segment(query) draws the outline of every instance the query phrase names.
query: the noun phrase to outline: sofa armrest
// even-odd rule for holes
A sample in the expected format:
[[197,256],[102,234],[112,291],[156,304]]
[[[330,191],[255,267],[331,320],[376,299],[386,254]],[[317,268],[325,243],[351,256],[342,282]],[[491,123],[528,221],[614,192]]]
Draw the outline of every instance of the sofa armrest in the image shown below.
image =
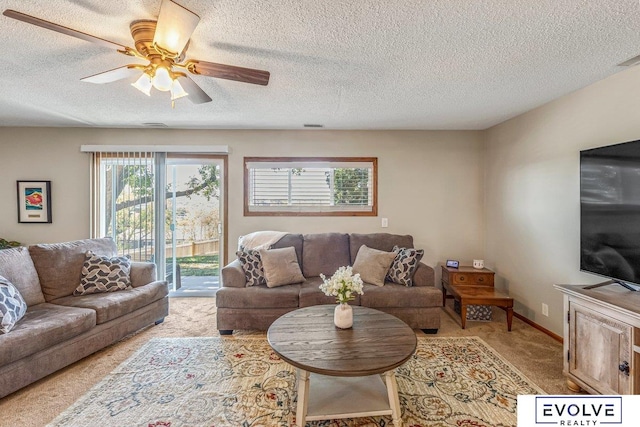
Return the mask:
[[246,279],[245,274],[240,261],[236,259],[221,269],[221,285],[224,287],[229,287],[242,288],[246,286]]
[[416,271],[413,278],[413,282],[414,286],[435,286],[435,272],[433,268],[421,262],[420,262]]
[[131,279],[131,284],[134,288],[142,286],[148,284],[157,280],[157,274],[156,267],[155,263],[147,262],[132,262],[131,265],[130,275]]

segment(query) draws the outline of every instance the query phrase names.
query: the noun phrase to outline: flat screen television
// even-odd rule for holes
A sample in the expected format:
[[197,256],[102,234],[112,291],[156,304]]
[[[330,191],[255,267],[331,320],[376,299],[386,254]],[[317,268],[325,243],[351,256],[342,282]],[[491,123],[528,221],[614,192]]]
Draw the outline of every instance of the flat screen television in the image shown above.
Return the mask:
[[580,247],[580,267],[582,271],[605,277],[633,290],[640,290],[640,140],[581,151],[580,156],[580,210],[581,214]]

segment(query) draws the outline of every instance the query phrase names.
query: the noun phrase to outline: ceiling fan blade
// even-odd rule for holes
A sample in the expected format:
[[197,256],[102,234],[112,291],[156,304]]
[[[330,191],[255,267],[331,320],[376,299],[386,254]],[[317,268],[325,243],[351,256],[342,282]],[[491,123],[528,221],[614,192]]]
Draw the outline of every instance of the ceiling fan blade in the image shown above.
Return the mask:
[[182,53],[196,27],[201,17],[171,0],[163,0],[157,22],[153,43],[158,46],[178,56]]
[[107,40],[79,31],[60,25],[35,17],[13,10],[8,9],[3,12],[5,16],[34,25],[84,40],[102,45],[106,47],[125,50],[130,49],[125,46],[108,40]]
[[145,68],[137,65],[128,65],[126,66],[120,67],[107,71],[103,72],[90,76],[81,79],[81,81],[86,82],[98,84],[102,84],[109,83],[142,74],[142,68]]
[[246,68],[222,64],[195,60],[188,60],[185,64],[186,68],[192,73],[218,78],[266,86],[269,82],[270,74],[268,71]]
[[180,76],[178,79],[180,83],[188,94],[188,99],[192,102],[196,104],[200,104],[210,102],[213,100],[188,76]]

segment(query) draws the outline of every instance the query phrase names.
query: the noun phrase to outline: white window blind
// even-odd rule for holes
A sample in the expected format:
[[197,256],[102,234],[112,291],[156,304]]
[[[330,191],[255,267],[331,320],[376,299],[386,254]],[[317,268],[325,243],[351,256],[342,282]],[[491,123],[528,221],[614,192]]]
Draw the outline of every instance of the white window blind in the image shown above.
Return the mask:
[[155,181],[156,177],[155,166],[155,154],[151,152],[95,152],[92,172],[93,222],[93,237],[112,237],[117,244],[119,253],[129,255],[135,261],[146,261],[153,259],[155,234]]
[[376,158],[352,160],[344,158],[314,160],[297,158],[286,159],[253,158],[245,160],[245,188],[247,192],[245,199],[245,212],[250,215],[287,213],[292,214],[354,214],[373,215],[377,214],[375,200],[375,184]]

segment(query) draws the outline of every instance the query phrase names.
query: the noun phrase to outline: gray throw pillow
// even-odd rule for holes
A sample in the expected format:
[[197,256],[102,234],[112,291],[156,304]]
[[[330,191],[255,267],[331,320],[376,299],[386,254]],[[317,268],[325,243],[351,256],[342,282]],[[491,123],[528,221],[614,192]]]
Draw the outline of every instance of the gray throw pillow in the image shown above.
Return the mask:
[[131,285],[130,276],[131,262],[128,257],[113,257],[96,255],[91,251],[85,252],[85,260],[82,268],[80,285],[74,290],[73,295],[78,296],[90,294],[113,292],[128,289]]
[[402,248],[394,245],[393,251],[396,255],[394,260],[387,274],[386,280],[409,287],[413,285],[413,277],[420,261],[424,254],[424,250],[411,248]]
[[11,282],[2,276],[0,276],[0,333],[8,333],[25,314],[27,309],[27,305],[19,292]]
[[260,256],[262,261],[267,287],[271,288],[286,285],[303,282],[305,279],[298,263],[296,253],[294,247],[287,247],[278,249],[260,250]]
[[363,244],[359,249],[353,265],[353,274],[360,274],[361,279],[366,282],[379,286],[384,286],[385,276],[396,256],[395,252],[387,252],[370,248]]
[[259,250],[247,249],[236,251],[236,255],[241,263],[243,270],[245,274],[246,284],[247,287],[257,285],[265,285],[266,283],[262,262]]

